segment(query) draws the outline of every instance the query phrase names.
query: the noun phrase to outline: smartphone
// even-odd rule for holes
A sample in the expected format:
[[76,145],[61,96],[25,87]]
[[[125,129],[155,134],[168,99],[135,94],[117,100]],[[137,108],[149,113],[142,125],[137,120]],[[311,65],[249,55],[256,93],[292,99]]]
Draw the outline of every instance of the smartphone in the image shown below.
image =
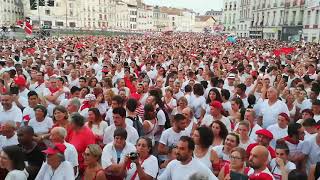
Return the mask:
[[289,77],[286,75],[284,75],[282,76],[286,83],[287,82],[288,82]]

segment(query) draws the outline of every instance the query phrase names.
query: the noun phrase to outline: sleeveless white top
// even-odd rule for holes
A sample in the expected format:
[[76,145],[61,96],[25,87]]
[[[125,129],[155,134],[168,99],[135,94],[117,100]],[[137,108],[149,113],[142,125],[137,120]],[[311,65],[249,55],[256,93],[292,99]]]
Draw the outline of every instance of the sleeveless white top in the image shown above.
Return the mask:
[[210,160],[212,147],[210,146],[208,149],[208,150],[204,156],[199,158],[194,154],[194,159],[196,159],[200,161],[201,162],[206,166],[212,171],[212,164]]

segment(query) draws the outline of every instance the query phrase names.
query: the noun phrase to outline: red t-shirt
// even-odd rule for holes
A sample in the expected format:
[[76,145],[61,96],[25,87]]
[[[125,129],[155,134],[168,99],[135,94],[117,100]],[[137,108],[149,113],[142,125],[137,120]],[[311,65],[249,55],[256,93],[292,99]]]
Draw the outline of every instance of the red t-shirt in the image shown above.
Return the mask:
[[92,144],[96,144],[95,137],[95,136],[91,130],[91,129],[86,126],[85,126],[78,131],[76,131],[72,130],[68,132],[68,137],[67,135],[66,141],[75,146],[76,149],[78,153],[79,168],[80,172],[83,172],[84,170],[84,161],[83,154],[88,145]]
[[[252,149],[256,146],[260,144],[257,143],[253,143],[248,146],[246,151],[249,158]],[[270,146],[267,147],[267,148],[271,157],[271,159],[275,158],[276,156],[275,150]]]

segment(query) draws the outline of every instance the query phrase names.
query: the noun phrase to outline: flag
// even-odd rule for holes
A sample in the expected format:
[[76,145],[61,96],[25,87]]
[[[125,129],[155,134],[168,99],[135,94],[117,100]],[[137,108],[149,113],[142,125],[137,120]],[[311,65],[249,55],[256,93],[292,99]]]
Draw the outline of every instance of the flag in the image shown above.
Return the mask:
[[23,30],[24,28],[25,33],[30,35],[31,33],[32,35],[32,24],[31,26],[30,22],[21,20],[18,20],[17,23],[17,25],[21,27]]
[[236,37],[232,36],[228,36],[230,37],[227,37],[227,41],[233,44],[234,43],[236,43]]

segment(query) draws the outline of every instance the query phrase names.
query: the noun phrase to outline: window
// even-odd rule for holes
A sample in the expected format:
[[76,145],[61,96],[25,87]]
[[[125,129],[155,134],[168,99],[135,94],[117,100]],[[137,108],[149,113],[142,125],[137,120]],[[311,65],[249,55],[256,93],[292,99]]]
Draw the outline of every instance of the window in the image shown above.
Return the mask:
[[292,18],[291,26],[292,25],[294,25],[296,20],[296,11],[291,12],[293,13]]
[[312,11],[308,11],[306,21],[306,25],[309,25],[310,24],[311,12]]
[[45,10],[45,15],[50,15],[50,10]]
[[56,22],[55,25],[58,26],[63,26],[65,24],[62,22]]
[[319,22],[319,10],[316,10],[315,22],[314,23],[316,26]]

